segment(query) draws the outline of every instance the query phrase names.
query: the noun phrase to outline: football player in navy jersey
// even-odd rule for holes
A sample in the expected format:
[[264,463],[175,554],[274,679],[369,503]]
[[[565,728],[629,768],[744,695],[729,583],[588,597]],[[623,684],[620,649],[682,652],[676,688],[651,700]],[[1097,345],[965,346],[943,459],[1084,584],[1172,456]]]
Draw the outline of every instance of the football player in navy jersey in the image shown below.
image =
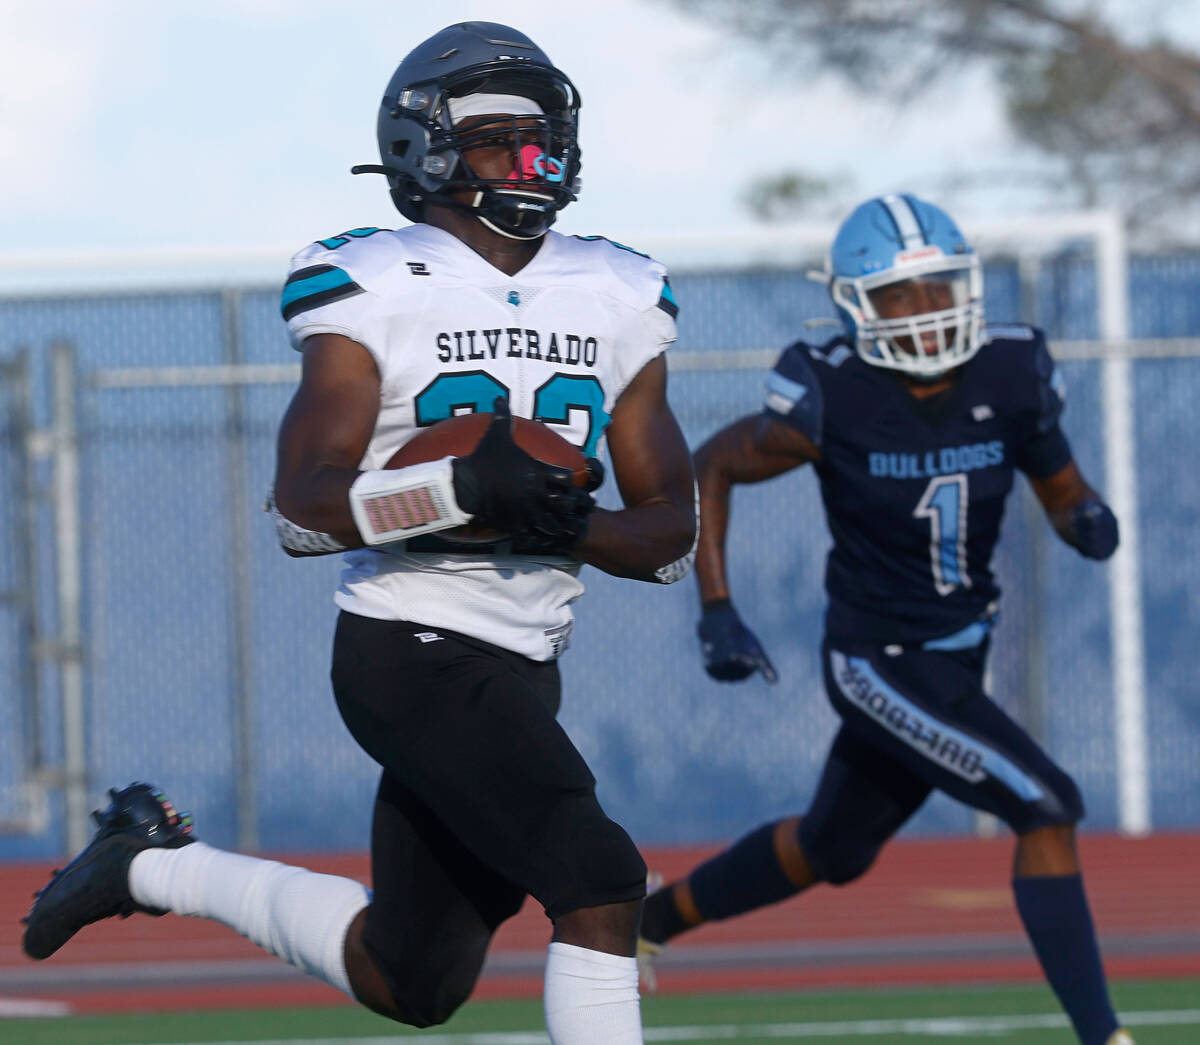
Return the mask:
[[648,900],[641,931],[645,957],[686,929],[778,902],[821,882],[840,885],[856,880],[935,788],[1005,821],[1017,836],[1012,883],[1019,912],[1044,971],[1085,1045],[1118,1045],[1132,1041],[1114,1017],[1080,872],[1074,834],[1084,806],[1074,780],[983,692],[984,666],[999,593],[990,564],[1015,471],[1025,473],[1056,532],[1086,558],[1105,560],[1118,546],[1115,516],[1080,473],[1058,421],[1063,407],[1061,383],[1041,331],[1028,326],[984,327],[980,262],[948,214],[907,194],[869,199],[843,223],[832,245],[824,276],[845,332],[821,347],[798,342],[785,349],[769,377],[764,411],[736,421],[709,439],[695,455],[701,502],[701,534],[696,566],[703,614],[698,629],[707,673],[733,682],[759,671],[773,683],[776,670],[731,601],[724,548],[733,485],[765,480],[811,462],[817,473],[833,544],[825,574],[829,600],[822,653],[827,693],[841,721],[810,809],[803,815],[765,824]]

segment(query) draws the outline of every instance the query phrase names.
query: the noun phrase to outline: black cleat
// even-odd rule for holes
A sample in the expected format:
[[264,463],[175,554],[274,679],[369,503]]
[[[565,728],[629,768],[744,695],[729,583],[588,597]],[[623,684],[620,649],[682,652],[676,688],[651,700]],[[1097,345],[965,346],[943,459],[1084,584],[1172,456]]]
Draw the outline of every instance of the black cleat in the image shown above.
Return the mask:
[[147,783],[134,783],[122,790],[109,789],[111,803],[107,810],[92,813],[100,829],[91,841],[71,863],[53,874],[50,882],[38,892],[25,924],[23,947],[29,957],[40,960],[50,956],[87,924],[113,916],[125,917],[137,912],[159,916],[167,912],[139,905],[128,891],[128,871],[134,855],[149,848],[178,848],[193,841],[191,815],[178,813],[164,792]]

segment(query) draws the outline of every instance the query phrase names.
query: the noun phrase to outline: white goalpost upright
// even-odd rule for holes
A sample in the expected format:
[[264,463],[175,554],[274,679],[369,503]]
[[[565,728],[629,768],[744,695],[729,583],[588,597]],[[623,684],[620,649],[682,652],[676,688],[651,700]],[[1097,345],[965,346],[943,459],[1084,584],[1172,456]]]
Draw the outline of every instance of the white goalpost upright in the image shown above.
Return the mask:
[[1109,612],[1117,786],[1117,815],[1119,830],[1128,835],[1147,835],[1151,824],[1143,618],[1133,379],[1130,350],[1128,249],[1123,220],[1116,211],[1090,211],[1073,214],[1052,215],[1018,222],[981,223],[968,229],[985,250],[996,244],[1044,254],[1046,246],[1069,239],[1091,240],[1095,257],[1105,462],[1105,495],[1121,527],[1121,543],[1108,565]]
[[[1128,352],[1106,354],[1102,366],[1107,494],[1122,528],[1122,540],[1110,564],[1110,609],[1118,782],[1118,822],[1125,834],[1145,835],[1151,828],[1144,647],[1133,377]],[[1100,285],[1100,337],[1111,344],[1127,344],[1130,337],[1127,250],[1123,225],[1117,215],[1105,214],[1097,234],[1098,281]]]

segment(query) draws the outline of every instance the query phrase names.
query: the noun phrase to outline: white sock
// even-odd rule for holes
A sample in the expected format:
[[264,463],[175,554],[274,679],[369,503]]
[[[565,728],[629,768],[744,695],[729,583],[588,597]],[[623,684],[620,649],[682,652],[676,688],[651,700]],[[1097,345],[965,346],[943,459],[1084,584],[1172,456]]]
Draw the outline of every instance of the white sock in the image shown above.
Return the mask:
[[545,1020],[552,1045],[643,1045],[641,1024],[636,959],[583,948],[554,941],[549,946],[545,977],[544,998]]
[[199,841],[176,849],[148,849],[136,855],[131,863],[128,884],[131,895],[140,904],[218,921],[291,964],[354,997],[345,968],[343,946],[351,921],[370,901],[370,892],[361,884],[350,879],[314,873],[301,868],[216,849]]

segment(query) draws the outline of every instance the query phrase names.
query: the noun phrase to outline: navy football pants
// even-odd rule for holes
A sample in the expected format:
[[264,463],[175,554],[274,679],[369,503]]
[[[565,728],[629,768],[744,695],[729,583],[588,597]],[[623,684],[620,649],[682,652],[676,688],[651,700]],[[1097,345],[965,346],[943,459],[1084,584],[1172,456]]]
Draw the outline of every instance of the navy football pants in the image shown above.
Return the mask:
[[834,741],[813,803],[800,827],[800,839],[811,867],[825,882],[847,882],[866,870],[880,848],[917,810],[935,787],[974,808],[996,815],[1019,834],[1044,826],[1074,823],[1083,817],[1083,804],[1075,783],[1036,743],[983,692],[983,678],[988,642],[967,650],[936,650],[884,647],[826,641],[822,647],[827,691],[843,723]]

